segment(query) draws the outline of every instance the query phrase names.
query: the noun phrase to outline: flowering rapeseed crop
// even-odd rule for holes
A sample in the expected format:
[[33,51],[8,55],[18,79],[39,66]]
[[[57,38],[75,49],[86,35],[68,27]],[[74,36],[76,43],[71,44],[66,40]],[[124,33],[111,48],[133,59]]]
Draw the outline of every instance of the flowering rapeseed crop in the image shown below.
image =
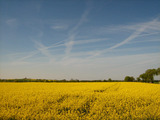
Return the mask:
[[44,120],[54,119],[59,120],[76,119],[87,120],[85,119],[98,120],[103,120],[116,119],[114,120],[123,119],[160,119],[160,85],[156,84],[138,83],[134,83],[114,82],[110,83],[105,83],[0,83],[0,119],[4,120],[11,119],[28,119],[32,120],[34,119],[39,120],[43,119]]

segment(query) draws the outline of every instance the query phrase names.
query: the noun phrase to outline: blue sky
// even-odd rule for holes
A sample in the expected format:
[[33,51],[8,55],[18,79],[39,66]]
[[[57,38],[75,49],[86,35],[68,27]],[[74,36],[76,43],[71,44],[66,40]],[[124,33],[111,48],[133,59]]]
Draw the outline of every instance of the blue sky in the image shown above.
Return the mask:
[[62,79],[96,79],[107,79],[109,78],[122,80],[127,75],[136,77],[150,68],[156,68],[160,67],[160,0],[99,0],[23,0],[0,0],[0,78],[22,78],[26,77],[31,78]]

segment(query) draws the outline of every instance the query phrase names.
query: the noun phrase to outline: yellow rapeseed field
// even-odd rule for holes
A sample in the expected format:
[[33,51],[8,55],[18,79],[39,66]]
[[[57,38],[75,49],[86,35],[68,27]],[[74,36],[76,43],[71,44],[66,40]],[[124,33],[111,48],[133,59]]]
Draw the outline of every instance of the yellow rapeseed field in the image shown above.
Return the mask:
[[112,83],[106,82],[107,83],[101,82],[97,82],[85,83],[81,82],[79,83],[0,83],[0,120],[9,120],[7,119],[14,120],[14,119],[21,120],[21,119],[28,120],[117,120],[121,119],[125,120],[136,119],[160,119],[160,84],[139,83],[111,82]]

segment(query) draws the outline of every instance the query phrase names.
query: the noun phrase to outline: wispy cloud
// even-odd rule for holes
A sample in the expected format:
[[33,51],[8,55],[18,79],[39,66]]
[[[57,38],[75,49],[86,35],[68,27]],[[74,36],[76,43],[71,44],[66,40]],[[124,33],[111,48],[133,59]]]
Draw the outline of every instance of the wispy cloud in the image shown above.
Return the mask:
[[140,28],[136,29],[136,31],[134,32],[127,38],[123,41],[109,48],[110,49],[114,49],[125,44],[139,36],[140,34],[148,29],[153,28],[151,27],[155,25],[156,22],[157,24],[157,18],[151,21],[141,25]]
[[49,60],[53,60],[51,61],[55,60],[53,58],[53,56],[45,45],[40,42],[36,41],[34,41],[35,45],[35,47],[36,47],[39,52],[40,50],[40,54],[41,53],[45,56],[49,58]]
[[40,12],[42,5],[43,4],[42,1],[37,1],[39,2],[35,1],[33,2],[36,2],[36,6],[35,7],[38,13],[39,12]]
[[[108,26],[101,27],[100,29],[101,33],[103,31],[105,33],[112,33],[114,34],[116,32],[133,32],[137,30],[139,28],[146,25],[146,24],[150,24],[148,23],[151,22],[152,22],[152,24],[152,26],[148,26],[147,30],[145,31],[146,33],[150,32],[148,33],[158,31],[160,30],[159,28],[160,24],[159,17],[155,18],[154,20],[147,22],[145,22],[133,23],[124,25]],[[154,21],[153,23],[152,21]]]
[[[73,44],[74,46],[74,42],[77,32],[77,31],[82,24],[87,21],[87,17],[91,9],[91,6],[87,6],[87,8],[82,15],[78,23],[69,31],[69,35],[68,39],[65,44],[66,45],[66,49],[65,50],[66,56],[64,57],[68,57],[68,56],[70,53],[72,49]],[[88,5],[91,3],[86,4]]]
[[[101,77],[104,75],[104,77],[109,77],[108,75],[114,76],[113,78],[115,79],[125,78],[127,72],[128,75],[138,75],[145,70],[144,67],[146,68],[146,69],[157,65],[160,64],[159,60],[160,56],[159,57],[160,53],[148,53],[146,54],[127,55],[119,56],[115,56],[107,57],[109,56],[101,57],[97,57],[93,59],[86,59],[73,57],[68,59],[59,61],[58,65],[62,66],[61,65],[65,68],[67,68],[73,72],[70,73],[73,73],[75,71],[80,74],[82,75],[83,72],[83,76],[79,76],[78,78],[83,79],[85,79],[86,74],[84,73],[91,74],[92,77],[93,76],[94,80],[96,76],[93,75],[97,75],[97,73],[102,74],[98,76]],[[116,71],[118,76],[122,76],[119,78],[114,78],[115,76],[113,75]],[[125,71],[121,72],[122,68]],[[137,65],[139,69],[137,72]],[[129,70],[128,71],[128,66],[131,69]],[[133,74],[133,69],[135,69],[134,72]],[[108,68],[110,69],[105,69]],[[73,75],[72,77],[74,77]],[[102,79],[104,79],[103,77]]]
[[[150,54],[146,53],[148,54],[130,55],[122,56],[106,57],[100,58],[102,57],[98,57],[94,59],[86,59],[88,60],[81,58],[68,58],[67,60],[63,60],[55,62],[49,63],[45,63],[45,65],[41,65],[40,63],[32,63],[33,66],[38,66],[38,68],[42,68],[42,66],[44,67],[40,71],[45,73],[51,70],[54,71],[54,74],[50,76],[50,77],[58,79],[62,79],[63,77],[66,79],[76,78],[81,79],[105,79],[110,77],[113,79],[122,79],[127,75],[134,75],[135,77],[147,69],[150,68],[157,67],[155,66],[160,65],[159,58],[160,60],[160,53],[152,53]],[[15,64],[14,66],[18,67],[24,65],[22,66],[26,66],[31,65],[26,62],[24,62],[23,61]],[[32,67],[31,67],[27,68],[32,72],[34,73],[36,71],[32,70]],[[49,77],[48,74],[44,75],[44,73],[42,77]],[[14,72],[12,70],[8,69],[8,73]],[[21,71],[25,72],[25,69]],[[37,69],[36,72],[40,70],[38,69]],[[51,67],[54,65],[56,67]],[[110,69],[105,69],[108,68]],[[52,71],[51,74],[53,73]],[[116,77],[115,75],[116,72]],[[122,70],[123,68],[123,72]]]
[[65,41],[62,41],[58,42],[50,46],[46,46],[40,42],[39,42],[36,40],[31,40],[34,42],[36,50],[30,52],[26,52],[18,53],[10,54],[6,57],[9,57],[11,60],[12,58],[17,60],[12,62],[13,64],[17,64],[19,65],[18,63],[24,64],[28,63],[26,64],[30,63],[25,61],[27,61],[27,59],[32,58],[34,58],[34,56],[40,53],[44,56],[47,57],[50,62],[54,61],[56,59],[53,59],[53,55],[51,53],[49,49],[63,46],[65,45],[61,43]]
[[[58,63],[58,61],[56,61],[57,55],[56,57],[54,56],[53,51],[58,48],[61,49],[65,50],[65,53],[60,53],[59,56],[66,56],[61,59],[59,59],[59,62],[62,63],[71,64],[69,61],[75,62],[81,58],[82,56],[81,62],[87,61],[92,58],[94,57],[95,60],[96,56],[102,55],[108,52],[116,51],[115,50],[115,49],[130,43],[132,40],[132,43],[137,41],[133,41],[135,38],[153,35],[156,34],[158,34],[160,31],[158,28],[160,24],[159,23],[158,19],[155,19],[151,21],[143,23],[140,24],[140,23],[135,24],[136,27],[133,26],[135,25],[131,25],[134,30],[127,38],[116,44],[112,46],[105,49],[99,50],[95,50],[89,51],[91,50],[75,52],[71,53],[72,49],[73,49],[73,45],[85,45],[91,43],[99,42],[102,41],[109,40],[109,38],[105,38],[89,39],[80,40],[76,39],[77,31],[79,27],[81,27],[78,25],[82,25],[85,20],[82,20],[88,17],[87,16],[89,12],[85,12],[80,21],[81,22],[76,25],[78,26],[70,30],[75,30],[69,33],[69,37],[65,40],[60,41],[49,46],[47,46],[43,44],[37,40],[32,40],[34,41],[36,50],[32,52],[27,53],[18,59],[18,61],[21,61],[21,63],[25,62],[25,60],[30,58],[33,57],[39,53],[44,56],[48,58],[49,61],[53,61],[56,63]],[[131,29],[128,24],[128,29]],[[67,60],[69,60],[68,63]],[[155,40],[158,41],[160,40]],[[127,29],[126,27],[125,29]],[[141,42],[143,42],[142,40]],[[119,48],[118,50],[120,50]],[[67,48],[64,48],[65,47]],[[72,59],[74,60],[71,60]]]
[[60,47],[65,45],[64,42],[66,40],[61,40],[63,41],[60,41],[49,46],[46,46],[42,49],[47,49],[48,51],[48,49]]
[[[34,56],[40,53],[49,59],[51,59],[53,57],[53,53],[51,53],[57,49],[63,49],[65,48],[62,48],[66,46],[65,41],[66,40],[60,41],[49,46],[46,46],[40,42],[39,42],[36,40],[32,39],[33,43],[34,42],[36,50],[30,52],[16,53],[8,55],[9,58],[13,58],[17,60],[16,61],[23,63],[25,63],[27,59],[32,58],[34,58]],[[97,39],[90,39],[78,40],[74,41],[75,46],[76,45],[80,45],[92,43],[99,42],[106,40],[109,40],[106,38],[101,38]],[[87,52],[78,52],[70,54],[70,57],[75,57],[79,56],[79,57],[92,55],[95,51],[89,51]],[[74,44],[72,43],[68,43],[68,45]],[[63,55],[61,52],[62,55],[59,54],[59,56],[63,56]],[[56,57],[57,59],[57,56]]]
[[71,34],[73,35],[70,35],[68,39],[70,39],[65,43],[66,47],[65,54],[66,52],[66,57],[68,57],[72,49],[72,47],[74,44],[75,34]]
[[50,27],[52,28],[50,29],[59,30],[64,30],[68,29],[68,25],[54,25]]
[[75,32],[83,23],[87,21],[87,17],[91,9],[92,8],[87,8],[82,15],[79,21],[69,32],[69,34],[71,34]]
[[109,39],[107,38],[97,38],[99,39],[95,39],[81,40],[77,40],[73,43],[76,45],[77,43],[78,45],[81,44],[86,44],[91,43],[104,41]]
[[[112,50],[113,49],[117,48],[126,44],[132,40],[142,35],[145,35],[141,33],[145,32],[149,32],[147,35],[151,34],[149,35],[153,34],[153,32],[152,34],[153,30],[158,30],[159,31],[160,29],[156,29],[158,28],[157,27],[159,28],[160,26],[158,19],[157,18],[153,20],[145,23],[143,23],[136,29],[135,30],[131,35],[121,42],[115,45],[110,47],[111,48],[104,49],[100,51],[98,51],[93,55],[90,57],[94,57],[102,54]],[[151,28],[152,30],[150,30]]]
[[[138,36],[138,37],[142,37],[147,36],[156,35],[160,34],[160,29],[157,33],[157,31],[155,32],[147,33],[143,33]],[[160,26],[159,25],[159,27],[160,27]]]
[[18,23],[17,24],[17,19],[16,18],[12,18],[7,20],[6,19],[6,24],[10,27],[15,27],[13,28],[17,27]]
[[10,19],[9,19],[5,22],[9,25],[12,24],[16,22],[16,19],[14,18]]
[[38,51],[35,51],[31,52],[27,55],[26,55],[23,57],[17,60],[19,61],[23,61],[28,58],[30,58],[35,55],[39,53]]
[[160,42],[160,39],[156,38],[151,39],[143,40],[131,41],[126,44],[140,43],[142,43],[153,42],[151,43],[156,42]]

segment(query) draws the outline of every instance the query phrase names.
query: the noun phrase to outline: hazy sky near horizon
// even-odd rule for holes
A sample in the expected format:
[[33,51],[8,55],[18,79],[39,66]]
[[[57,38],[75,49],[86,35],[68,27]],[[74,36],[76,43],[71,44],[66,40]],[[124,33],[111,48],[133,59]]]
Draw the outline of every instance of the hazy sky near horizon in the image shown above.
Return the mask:
[[106,79],[110,78],[115,79],[124,79],[125,75],[137,77],[147,69],[160,67],[160,0],[0,0],[0,78],[35,78],[58,79]]

